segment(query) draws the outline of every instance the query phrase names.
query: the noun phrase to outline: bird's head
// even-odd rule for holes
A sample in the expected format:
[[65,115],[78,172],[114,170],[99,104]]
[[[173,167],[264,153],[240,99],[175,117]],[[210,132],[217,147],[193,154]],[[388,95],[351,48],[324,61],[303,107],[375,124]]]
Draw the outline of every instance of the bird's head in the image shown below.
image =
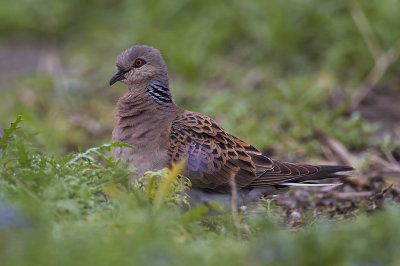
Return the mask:
[[145,85],[154,80],[161,82],[168,88],[168,73],[166,65],[159,51],[155,48],[144,45],[135,45],[122,52],[116,59],[116,64],[118,71],[110,80],[110,85],[112,85],[118,81],[120,81],[126,84],[130,87]]

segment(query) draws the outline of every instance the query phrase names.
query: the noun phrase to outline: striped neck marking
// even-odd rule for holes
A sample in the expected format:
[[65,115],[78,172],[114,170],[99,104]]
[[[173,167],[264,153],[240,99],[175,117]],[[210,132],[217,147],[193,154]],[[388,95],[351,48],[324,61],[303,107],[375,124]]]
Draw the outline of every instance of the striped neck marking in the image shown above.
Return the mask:
[[146,88],[146,93],[157,103],[161,105],[162,104],[171,103],[172,101],[172,97],[169,88],[165,87],[158,81],[152,81]]

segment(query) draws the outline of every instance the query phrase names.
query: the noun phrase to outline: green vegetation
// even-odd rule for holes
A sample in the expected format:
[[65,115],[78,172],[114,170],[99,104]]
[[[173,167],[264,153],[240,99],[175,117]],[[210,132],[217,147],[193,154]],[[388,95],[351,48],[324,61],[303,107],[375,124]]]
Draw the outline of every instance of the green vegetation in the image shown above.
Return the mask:
[[[383,115],[375,109],[381,95],[398,95],[400,65],[398,60],[400,33],[400,19],[397,0],[321,1],[316,0],[262,1],[190,1],[130,0],[100,1],[3,0],[0,4],[0,125],[6,129],[0,143],[0,265],[306,265],[399,265],[400,229],[399,188],[400,184],[396,162],[400,160],[399,122],[396,96],[391,96],[393,103],[385,102]],[[314,133],[317,128],[348,148],[368,180],[367,185],[346,184],[345,193],[372,192],[385,200],[371,209],[363,201],[351,200],[329,203],[341,211],[332,211],[332,206],[323,205],[311,192],[300,199],[313,203],[301,210],[302,220],[300,226],[286,223],[289,213],[279,199],[265,199],[256,206],[241,210],[234,220],[231,211],[217,204],[188,206],[184,181],[176,178],[180,166],[148,173],[146,185],[129,182],[129,176],[134,170],[113,160],[110,149],[119,143],[109,144],[114,123],[115,102],[127,90],[123,84],[108,87],[108,80],[115,73],[114,58],[123,50],[134,44],[148,44],[161,50],[169,68],[171,89],[176,103],[187,109],[204,113],[216,119],[225,129],[276,158],[312,162],[339,160]],[[360,92],[372,85],[375,98],[351,109]],[[391,48],[395,53],[374,73],[376,64]],[[392,201],[381,192],[392,183]],[[330,220],[338,214],[348,218],[343,221]],[[379,210],[370,215],[368,211],[378,206]],[[378,75],[371,83],[370,74]],[[382,165],[394,168],[382,170]]]
[[230,211],[215,205],[200,205],[185,211],[185,194],[181,182],[177,178],[180,165],[175,166],[172,170],[149,173],[144,177],[148,180],[147,185],[133,184],[127,181],[132,169],[118,166],[108,151],[111,146],[121,144],[105,145],[61,158],[43,154],[30,144],[26,137],[19,137],[7,130],[0,147],[4,149],[0,159],[0,193],[1,197],[0,214],[0,253],[1,265],[206,265],[350,265],[366,263],[376,265],[396,265],[400,262],[398,255],[400,244],[399,234],[400,210],[397,205],[370,216],[361,215],[345,222],[331,222],[325,219],[318,219],[315,223],[293,232],[286,231],[280,224],[278,217],[271,215],[271,202],[256,209],[239,213],[239,228],[235,227]]
[[[87,148],[109,140],[114,121],[113,112],[116,100],[127,89],[122,85],[109,89],[108,80],[115,73],[114,59],[121,51],[134,44],[143,43],[160,49],[165,58],[170,71],[172,92],[178,103],[189,109],[203,112],[215,118],[229,131],[261,148],[295,152],[302,154],[306,151],[319,152],[321,144],[313,140],[312,129],[316,127],[328,132],[351,148],[361,149],[368,145],[368,136],[376,127],[366,122],[355,113],[345,117],[341,116],[353,99],[352,95],[374,65],[374,58],[351,15],[351,9],[362,10],[367,18],[380,49],[385,51],[392,47],[400,36],[398,29],[400,23],[395,0],[321,3],[317,1],[254,1],[250,4],[244,1],[225,2],[203,1],[111,1],[18,1],[4,0],[0,9],[0,30],[5,53],[2,60],[13,63],[3,69],[2,97],[0,101],[0,120],[9,123],[19,114],[23,114],[26,123],[25,128],[33,133],[40,132],[36,141],[47,150],[61,154],[82,147]],[[393,88],[398,81],[399,64],[394,64],[386,72],[378,86]],[[338,99],[330,101],[333,93]]]

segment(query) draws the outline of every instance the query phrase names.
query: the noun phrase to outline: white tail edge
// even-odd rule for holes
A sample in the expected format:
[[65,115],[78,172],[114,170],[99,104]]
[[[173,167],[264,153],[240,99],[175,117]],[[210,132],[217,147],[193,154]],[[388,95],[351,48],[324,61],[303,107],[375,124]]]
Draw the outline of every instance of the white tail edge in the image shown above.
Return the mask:
[[334,186],[338,186],[344,184],[339,182],[337,183],[318,183],[313,184],[307,183],[291,183],[285,182],[287,183],[281,183],[278,185],[291,186],[308,187],[319,187]]

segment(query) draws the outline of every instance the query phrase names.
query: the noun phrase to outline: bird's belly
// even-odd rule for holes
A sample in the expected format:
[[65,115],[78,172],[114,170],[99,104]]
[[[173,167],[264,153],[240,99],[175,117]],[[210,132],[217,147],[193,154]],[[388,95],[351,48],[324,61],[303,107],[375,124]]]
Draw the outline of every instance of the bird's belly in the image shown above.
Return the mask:
[[169,158],[167,152],[156,148],[144,148],[146,149],[137,148],[133,149],[128,147],[114,147],[114,154],[116,158],[121,158],[121,161],[130,165],[136,168],[136,173],[132,177],[132,179],[138,179],[147,171],[158,169],[162,169],[168,166],[169,162]]

